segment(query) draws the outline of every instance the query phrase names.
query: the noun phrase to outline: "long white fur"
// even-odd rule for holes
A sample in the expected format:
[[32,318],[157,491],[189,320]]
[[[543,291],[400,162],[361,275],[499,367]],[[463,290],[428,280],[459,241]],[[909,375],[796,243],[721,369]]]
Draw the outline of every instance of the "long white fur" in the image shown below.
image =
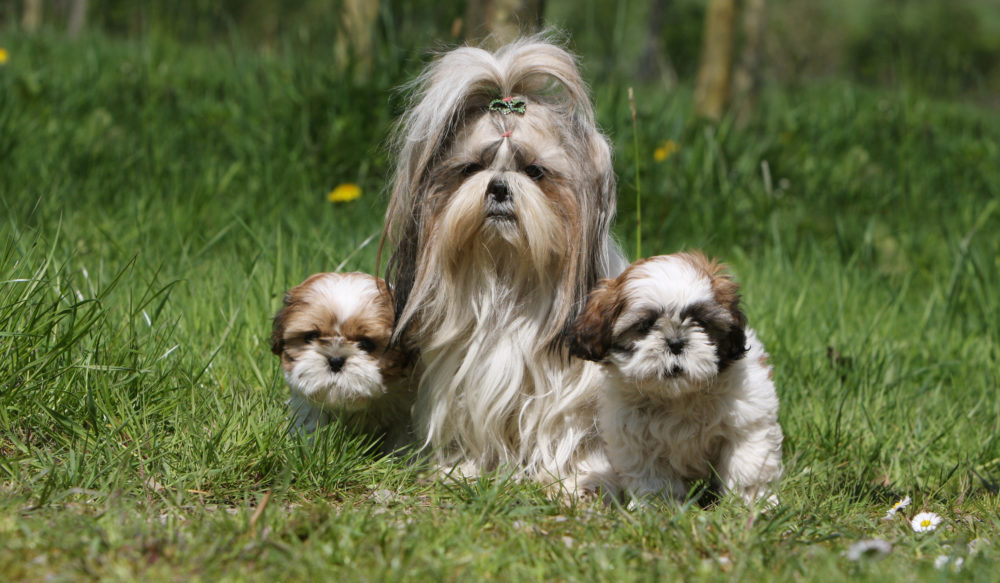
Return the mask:
[[[413,273],[412,286],[396,278],[403,304],[397,304],[397,339],[418,350],[421,370],[414,417],[417,430],[440,465],[471,475],[499,469],[546,482],[560,481],[570,492],[610,486],[610,469],[596,426],[598,391],[604,375],[597,365],[570,359],[558,339],[597,279],[617,274],[626,264],[609,234],[615,198],[609,146],[594,124],[593,109],[571,55],[536,36],[507,46],[494,53],[466,46],[443,55],[414,83],[414,99],[399,126],[396,143],[399,156],[383,241],[395,247],[389,270]],[[530,148],[564,179],[560,200],[539,188],[513,163],[512,142]],[[501,140],[489,167],[451,191],[447,185],[454,177],[443,172],[440,165],[492,141]],[[484,194],[491,179],[505,179],[516,199],[517,222],[508,225],[484,220]],[[491,95],[516,95],[527,99],[527,114],[501,119],[499,113],[484,113]],[[500,138],[499,126],[514,128],[512,138]]]

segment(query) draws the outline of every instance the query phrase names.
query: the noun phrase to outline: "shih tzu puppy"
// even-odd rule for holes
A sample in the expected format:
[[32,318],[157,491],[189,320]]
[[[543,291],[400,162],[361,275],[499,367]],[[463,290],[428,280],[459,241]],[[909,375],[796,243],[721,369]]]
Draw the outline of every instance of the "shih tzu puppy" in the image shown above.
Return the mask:
[[356,424],[367,433],[384,438],[383,445],[388,451],[405,444],[413,396],[405,382],[408,360],[405,351],[390,345],[394,317],[390,290],[383,280],[364,273],[317,273],[285,293],[282,309],[274,317],[271,351],[280,357],[286,381],[291,391],[289,403],[292,431],[311,432],[338,416],[347,423]]
[[600,430],[623,489],[637,500],[653,494],[684,499],[693,480],[709,480],[723,492],[734,492],[748,502],[771,495],[770,487],[781,475],[782,432],[777,419],[778,401],[767,354],[739,308],[738,286],[725,272],[725,267],[698,253],[680,253],[636,261],[617,278],[601,281],[575,326],[571,344],[574,355],[604,364],[608,374],[600,406]]
[[397,163],[381,246],[391,249],[387,278],[395,285],[396,340],[419,354],[419,389],[414,414],[417,432],[440,465],[470,475],[500,469],[541,481],[558,482],[571,491],[596,487],[610,472],[596,426],[596,404],[602,373],[597,366],[568,358],[564,335],[585,301],[587,292],[601,278],[616,275],[626,264],[608,232],[616,204],[609,143],[595,125],[594,112],[572,55],[538,36],[511,43],[493,53],[465,46],[440,56],[413,84],[412,100],[396,131]]

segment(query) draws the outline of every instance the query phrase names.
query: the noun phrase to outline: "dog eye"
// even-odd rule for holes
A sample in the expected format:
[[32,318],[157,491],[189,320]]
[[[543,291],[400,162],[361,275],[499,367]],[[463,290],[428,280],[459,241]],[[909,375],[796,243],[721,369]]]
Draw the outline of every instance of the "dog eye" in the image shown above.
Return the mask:
[[461,168],[461,174],[466,177],[470,176],[474,174],[483,170],[484,166],[480,164],[476,163],[469,163]]
[[363,351],[369,353],[373,352],[376,348],[375,342],[369,338],[363,337],[358,339],[356,343],[358,348]]
[[538,165],[533,164],[525,167],[524,172],[528,177],[534,181],[538,181],[545,177],[546,173],[544,168]]
[[711,306],[703,303],[696,303],[683,310],[680,314],[680,318],[684,323],[704,328],[713,320],[713,313],[715,313]]
[[318,331],[310,331],[303,336],[303,340],[307,343],[313,342],[318,339],[320,335]]
[[643,320],[639,322],[633,326],[633,330],[638,334],[644,336],[648,334],[653,327],[655,323],[656,319],[654,317],[650,317]]

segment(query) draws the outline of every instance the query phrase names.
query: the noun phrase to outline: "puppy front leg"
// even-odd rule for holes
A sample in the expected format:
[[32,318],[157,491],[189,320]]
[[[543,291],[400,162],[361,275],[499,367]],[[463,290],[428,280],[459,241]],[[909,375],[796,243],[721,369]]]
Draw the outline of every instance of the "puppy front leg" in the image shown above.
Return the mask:
[[606,502],[609,502],[617,497],[621,489],[620,481],[618,475],[612,467],[601,443],[594,443],[589,447],[579,446],[579,449],[588,450],[583,452],[568,466],[555,471],[543,470],[538,474],[545,481],[552,480],[552,492],[561,498],[568,500],[589,498],[598,496]]
[[622,475],[623,488],[630,499],[629,507],[634,509],[643,505],[645,500],[658,497],[667,500],[672,499],[680,502],[684,501],[688,493],[688,485],[681,477],[661,465],[651,464],[643,468],[628,472]]
[[775,504],[778,500],[772,495],[771,488],[781,476],[781,451],[782,435],[780,427],[776,424],[752,432],[741,440],[728,442],[724,445],[715,468],[724,491],[738,494],[748,505],[762,498],[766,497]]
[[330,414],[322,409],[313,405],[298,393],[293,392],[287,403],[291,420],[289,431],[292,434],[313,433],[319,428],[329,423],[331,419]]

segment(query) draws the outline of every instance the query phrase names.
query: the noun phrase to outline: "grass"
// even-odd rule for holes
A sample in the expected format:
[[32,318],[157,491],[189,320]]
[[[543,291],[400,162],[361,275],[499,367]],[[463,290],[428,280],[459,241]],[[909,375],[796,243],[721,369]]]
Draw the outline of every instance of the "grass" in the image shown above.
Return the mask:
[[[650,580],[654,578],[816,580],[939,580],[954,574],[932,567],[938,554],[961,555],[963,579],[992,581],[1000,553],[998,417],[1000,278],[1000,113],[901,90],[869,89],[832,80],[765,94],[759,118],[746,127],[705,125],[689,118],[689,91],[636,86],[639,128],[634,134],[625,88],[633,83],[598,72],[592,79],[600,123],[615,140],[620,181],[618,236],[634,240],[635,176],[642,171],[642,246],[647,254],[699,246],[731,263],[741,283],[750,320],[766,341],[777,369],[786,464],[779,508],[761,516],[728,499],[711,508],[664,506],[643,512],[547,499],[539,487],[495,478],[450,485],[430,480],[420,466],[380,456],[342,427],[330,426],[310,444],[286,436],[283,381],[266,341],[282,291],[311,273],[336,267],[374,271],[374,247],[358,247],[381,227],[387,159],[382,144],[400,103],[389,90],[412,74],[410,65],[390,67],[363,83],[348,83],[324,59],[89,37],[81,41],[4,35],[11,58],[0,70],[0,570],[5,579],[302,580],[323,576],[339,580]],[[942,514],[945,524],[930,534],[914,534],[903,517],[880,521],[888,506],[906,494],[914,498],[905,518],[924,508]],[[853,562],[841,555],[853,542],[875,536],[896,545],[885,560]],[[353,203],[331,205],[325,194],[344,181],[358,183],[365,194]],[[655,163],[651,152],[666,139],[681,145],[666,161]],[[970,555],[966,543],[978,538],[994,541]]]

